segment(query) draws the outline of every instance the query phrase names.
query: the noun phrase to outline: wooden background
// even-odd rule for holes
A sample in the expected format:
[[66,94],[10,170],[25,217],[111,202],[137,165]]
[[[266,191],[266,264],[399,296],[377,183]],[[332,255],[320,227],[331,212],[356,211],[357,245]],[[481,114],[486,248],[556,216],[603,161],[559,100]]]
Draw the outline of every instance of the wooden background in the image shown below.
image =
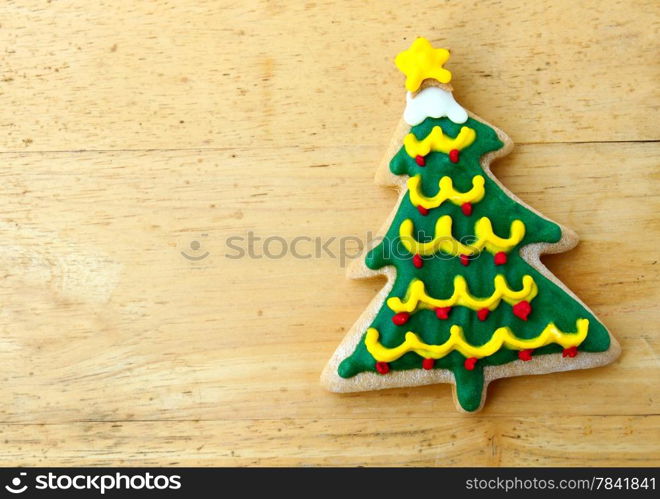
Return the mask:
[[[574,2],[484,1],[311,2],[194,0],[147,1],[5,1],[0,8],[0,148],[2,192],[0,199],[0,465],[660,465],[659,356],[659,234],[658,25],[660,3],[648,0]],[[576,251],[546,259],[549,267],[601,317],[622,344],[623,354],[613,366],[588,371],[501,380],[491,386],[486,410],[471,417],[455,412],[448,385],[340,396],[322,391],[317,376],[342,337],[382,283],[347,281],[338,256],[229,259],[228,237],[262,237],[253,249],[261,256],[265,237],[360,237],[377,229],[392,208],[396,194],[373,184],[373,173],[404,107],[403,79],[391,60],[419,34],[453,50],[450,62],[458,101],[508,132],[518,147],[493,170],[521,198],[555,220],[574,228],[583,239]],[[277,257],[282,242],[273,238],[266,248]],[[210,255],[196,262],[182,257],[182,250],[193,256]],[[302,242],[298,252],[313,251],[313,243]],[[339,239],[328,248],[338,254]]]

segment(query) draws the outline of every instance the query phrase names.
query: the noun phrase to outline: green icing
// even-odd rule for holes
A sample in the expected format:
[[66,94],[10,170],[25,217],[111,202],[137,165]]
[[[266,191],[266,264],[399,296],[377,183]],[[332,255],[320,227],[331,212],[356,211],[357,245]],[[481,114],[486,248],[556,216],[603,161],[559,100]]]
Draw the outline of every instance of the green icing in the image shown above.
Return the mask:
[[[537,337],[549,322],[554,322],[561,331],[575,332],[577,318],[589,318],[589,331],[586,339],[579,347],[579,351],[600,352],[609,349],[609,334],[603,325],[576,300],[525,262],[519,255],[518,247],[537,242],[556,242],[561,239],[561,228],[510,199],[484,172],[479,159],[486,153],[504,147],[495,131],[483,123],[471,118],[464,125],[455,124],[446,118],[436,119],[429,118],[411,129],[418,139],[423,139],[438,124],[448,136],[456,137],[462,125],[475,129],[477,137],[473,144],[461,152],[459,164],[453,164],[445,153],[431,153],[426,158],[426,165],[422,168],[401,148],[391,161],[390,168],[394,174],[414,176],[421,173],[423,191],[428,197],[437,193],[439,178],[450,175],[457,190],[466,191],[471,188],[473,175],[482,174],[486,181],[484,199],[474,204],[472,216],[465,216],[457,205],[447,201],[424,217],[419,213],[406,194],[383,241],[366,255],[366,265],[373,270],[389,265],[396,267],[396,279],[389,295],[403,298],[412,278],[422,279],[430,296],[446,298],[452,294],[454,277],[459,274],[466,278],[471,293],[475,296],[490,296],[493,292],[493,278],[502,273],[512,289],[521,289],[523,275],[532,275],[539,289],[538,295],[532,300],[533,311],[526,322],[515,316],[510,305],[503,302],[481,322],[475,312],[465,307],[454,307],[448,320],[439,320],[433,311],[423,310],[414,313],[405,325],[397,326],[392,323],[393,312],[384,302],[371,324],[380,334],[380,342],[388,348],[402,344],[406,331],[414,331],[428,344],[440,344],[448,339],[450,326],[456,324],[463,327],[467,340],[476,346],[486,343],[498,327],[509,326],[517,337],[530,338]],[[399,225],[408,217],[413,220],[418,241],[427,241],[433,238],[436,220],[447,213],[453,218],[453,234],[456,239],[469,243],[475,221],[484,215],[490,218],[495,234],[508,238],[511,222],[516,219],[523,220],[527,234],[517,247],[509,253],[506,265],[495,266],[492,253],[484,251],[464,267],[458,258],[440,254],[425,259],[421,270],[414,267],[412,257],[398,240]],[[473,371],[464,369],[465,356],[455,351],[435,362],[435,369],[450,369],[455,375],[458,400],[464,410],[473,411],[479,407],[483,389],[483,368],[487,365],[499,365],[518,360],[517,351],[503,348],[491,356],[479,360]],[[364,335],[353,353],[339,365],[338,374],[346,379],[366,370],[376,372],[375,361],[364,345]],[[421,368],[422,357],[411,351],[390,364],[391,371]],[[561,347],[555,344],[534,350],[534,356],[562,351]]]

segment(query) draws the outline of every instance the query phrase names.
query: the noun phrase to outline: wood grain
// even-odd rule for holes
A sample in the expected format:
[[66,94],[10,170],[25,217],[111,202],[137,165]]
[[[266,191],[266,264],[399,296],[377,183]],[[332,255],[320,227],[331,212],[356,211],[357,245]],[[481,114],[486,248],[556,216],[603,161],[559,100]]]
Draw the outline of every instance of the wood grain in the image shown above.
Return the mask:
[[[603,466],[613,463],[613,455],[631,465],[641,465],[660,460],[657,441],[660,436],[660,416],[608,417],[563,416],[559,426],[554,416],[522,417],[463,417],[453,414],[444,414],[439,417],[410,420],[404,417],[372,418],[368,420],[288,419],[193,421],[80,422],[63,425],[0,425],[0,437],[12,442],[4,462],[11,466],[27,462],[39,465],[141,466],[146,465],[191,466],[292,466],[311,465],[334,466],[392,466],[398,464],[425,466],[487,465],[492,466],[535,466],[539,465],[570,466]],[[631,441],[639,442],[635,449],[627,445]]]
[[[659,144],[655,122],[658,68],[648,54],[657,52],[657,2],[559,2],[538,8],[526,2],[391,2],[376,10],[368,3],[183,1],[168,3],[10,2],[0,8],[2,59],[0,242],[0,332],[2,465],[150,464],[225,465],[658,465],[659,299]],[[349,326],[383,283],[349,281],[343,276],[346,262],[389,213],[396,194],[372,183],[376,165],[402,110],[402,80],[390,60],[418,33],[451,46],[458,100],[505,130],[519,145],[492,170],[517,195],[551,218],[576,230],[582,242],[573,252],[544,259],[552,270],[594,310],[622,344],[623,354],[615,364],[602,369],[498,381],[492,385],[485,410],[473,417],[455,414],[448,385],[338,396],[318,387],[319,372]],[[231,258],[253,233],[254,257]],[[428,27],[412,23],[412,12],[427,11]],[[280,249],[300,236],[297,256]],[[335,255],[317,254],[316,238]],[[182,256],[210,253],[197,262]]]
[[646,0],[617,0],[581,2],[562,0],[546,3],[492,0],[461,2],[414,0],[378,3],[343,0],[329,2],[188,0],[173,2],[136,2],[129,0],[106,2],[10,1],[3,9],[0,43],[4,48],[0,93],[6,114],[0,123],[5,131],[0,146],[4,150],[137,149],[217,147],[356,145],[386,143],[391,127],[398,122],[404,102],[403,79],[392,63],[394,55],[421,33],[454,51],[449,66],[460,103],[507,131],[516,142],[568,142],[657,139],[658,67],[650,63],[659,50],[657,35],[659,3]]

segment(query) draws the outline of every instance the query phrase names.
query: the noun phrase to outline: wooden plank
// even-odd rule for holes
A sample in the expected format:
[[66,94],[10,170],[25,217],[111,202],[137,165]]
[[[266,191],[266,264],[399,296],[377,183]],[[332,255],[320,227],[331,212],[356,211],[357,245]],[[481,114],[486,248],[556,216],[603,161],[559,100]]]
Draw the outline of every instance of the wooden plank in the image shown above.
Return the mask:
[[0,114],[0,150],[156,149],[297,146],[301,148],[338,145],[384,145],[400,116],[404,100],[403,79],[392,64],[393,57],[420,34],[454,50],[450,66],[460,102],[510,133],[517,143],[658,140],[656,121],[658,66],[652,56],[658,53],[657,23],[660,3],[646,0],[591,2],[564,0],[534,5],[525,0],[444,2],[399,0],[374,6],[368,2],[297,2],[204,0],[155,3],[122,0],[103,4],[78,0],[55,2],[28,0],[6,2],[2,9],[0,94],[3,104]]
[[[296,258],[289,252],[281,258],[229,258],[228,237],[255,235],[263,239],[253,247],[262,255],[264,238],[277,235],[289,243],[297,236],[320,237],[322,241],[349,235],[362,237],[379,226],[394,202],[394,193],[371,183],[377,147],[318,147],[301,155],[298,147],[269,150],[36,153],[3,153],[0,235],[0,363],[2,367],[0,421],[7,423],[48,423],[173,419],[205,420],[312,419],[349,428],[361,419],[409,417],[418,423],[455,414],[448,385],[341,396],[324,392],[318,385],[319,372],[345,332],[380,286],[379,282],[355,282],[345,279],[338,257]],[[624,355],[613,365],[602,369],[498,381],[491,388],[485,416],[553,417],[658,414],[658,244],[657,143],[523,146],[494,170],[507,186],[543,213],[575,229],[584,241],[576,251],[549,259],[551,268],[600,315],[622,344]],[[211,253],[197,263],[182,257],[182,250],[193,256]],[[268,247],[276,256],[280,243],[272,239]],[[313,250],[311,243],[300,246],[299,251]],[[629,437],[626,445],[642,444]],[[329,246],[337,254],[339,241]]]
[[374,418],[367,420],[335,419],[277,419],[230,421],[154,421],[89,423],[85,422],[57,425],[0,425],[0,436],[6,444],[0,462],[3,466],[105,466],[116,465],[139,466],[293,466],[308,465],[340,466],[533,466],[582,466],[659,465],[660,455],[656,444],[660,435],[660,416],[620,417],[537,416],[533,417],[443,416],[412,420],[404,417]]

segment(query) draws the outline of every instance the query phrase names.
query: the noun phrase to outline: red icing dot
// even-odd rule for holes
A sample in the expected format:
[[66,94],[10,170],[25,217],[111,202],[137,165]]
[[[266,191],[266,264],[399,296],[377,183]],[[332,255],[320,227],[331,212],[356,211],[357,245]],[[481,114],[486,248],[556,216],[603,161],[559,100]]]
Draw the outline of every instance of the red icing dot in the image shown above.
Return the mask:
[[454,163],[458,163],[459,159],[459,151],[456,149],[452,149],[449,153],[449,157],[450,161]]
[[487,318],[490,312],[488,308],[483,308],[477,311],[477,315],[480,321],[485,321]]
[[466,216],[470,216],[472,213],[472,209],[473,207],[471,203],[467,202],[468,203],[464,203],[461,205],[461,209],[464,215]]
[[506,253],[502,252],[499,252],[494,255],[494,261],[495,265],[503,265],[507,263],[507,257]]
[[528,301],[523,300],[512,307],[514,314],[522,320],[527,321],[529,315],[532,311],[532,307]]
[[429,211],[429,210],[420,205],[418,205],[417,208],[420,214],[424,216],[428,215]]
[[522,350],[518,352],[518,356],[520,360],[524,361],[528,361],[532,360],[532,354],[533,350],[529,349],[525,349],[527,350]]
[[420,155],[419,155],[415,157],[415,162],[416,160],[417,165],[421,166],[425,166],[425,157]]
[[395,314],[392,318],[392,322],[396,325],[400,326],[403,325],[409,321],[410,315],[408,312],[402,312]]
[[469,258],[467,255],[463,254],[461,254],[459,258],[460,258],[460,261],[463,266],[468,266],[469,264]]
[[390,371],[389,364],[386,362],[376,362],[375,366],[377,371],[381,374],[386,374]]
[[464,366],[466,370],[474,370],[475,366],[476,363],[478,359],[473,357],[469,358],[466,358],[464,362]]
[[415,254],[413,258],[413,265],[417,268],[422,268],[424,263],[422,258],[419,254]]
[[449,314],[451,311],[451,307],[439,307],[434,310],[438,319],[444,320],[448,319]]
[[562,357],[569,357],[573,358],[574,357],[578,354],[577,348],[578,347],[574,346],[563,350],[562,355]]
[[433,368],[435,364],[435,359],[429,358],[425,358],[424,360],[423,358],[422,367],[426,370],[428,370],[433,369]]

